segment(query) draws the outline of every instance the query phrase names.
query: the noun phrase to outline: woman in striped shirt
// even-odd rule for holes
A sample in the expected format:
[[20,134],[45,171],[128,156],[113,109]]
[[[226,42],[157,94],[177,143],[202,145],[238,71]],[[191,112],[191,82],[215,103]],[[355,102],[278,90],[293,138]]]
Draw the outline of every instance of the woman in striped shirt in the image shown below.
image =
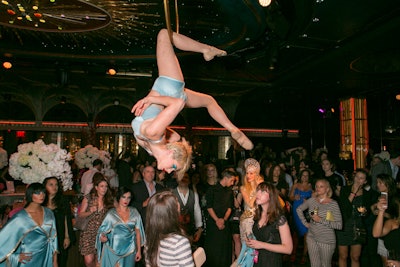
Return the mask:
[[[335,250],[336,244],[335,229],[342,229],[342,218],[339,206],[337,202],[331,198],[332,196],[332,190],[327,179],[323,178],[317,180],[315,186],[315,197],[309,198],[295,210],[303,224],[309,229],[306,240],[311,263],[311,267],[330,267],[333,254]],[[302,211],[309,210],[311,221],[308,223]]]
[[154,195],[151,197],[147,207],[147,211],[145,228],[146,238],[145,252],[146,266],[149,267],[161,267],[165,266],[194,267],[194,265],[190,243],[180,227],[179,218],[179,203],[175,195],[169,191],[164,191]]

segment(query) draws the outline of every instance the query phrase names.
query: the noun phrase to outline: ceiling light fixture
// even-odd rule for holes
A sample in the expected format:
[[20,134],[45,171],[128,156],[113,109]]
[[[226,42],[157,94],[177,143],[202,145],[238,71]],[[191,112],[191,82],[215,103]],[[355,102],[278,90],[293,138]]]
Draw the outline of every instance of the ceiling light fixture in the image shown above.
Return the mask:
[[113,68],[111,68],[107,70],[107,74],[112,75],[110,76],[116,75],[117,71]]
[[3,68],[7,69],[11,69],[12,67],[12,63],[7,61],[3,62],[2,66],[3,64]]
[[263,7],[266,7],[270,5],[271,4],[271,0],[259,0],[259,4]]

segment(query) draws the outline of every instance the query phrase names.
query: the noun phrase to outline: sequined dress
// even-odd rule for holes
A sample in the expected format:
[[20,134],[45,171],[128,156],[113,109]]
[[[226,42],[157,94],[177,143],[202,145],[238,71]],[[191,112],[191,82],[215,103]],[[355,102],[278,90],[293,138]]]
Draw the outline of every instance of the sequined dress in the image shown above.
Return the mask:
[[[244,203],[244,211],[241,216],[240,219],[240,223],[239,227],[240,229],[240,237],[242,242],[246,242],[245,241],[248,235],[252,232],[252,229],[254,222],[253,220],[255,212],[255,207],[250,207],[245,201]],[[250,199],[253,199],[255,196],[255,191],[254,191],[250,193]]]

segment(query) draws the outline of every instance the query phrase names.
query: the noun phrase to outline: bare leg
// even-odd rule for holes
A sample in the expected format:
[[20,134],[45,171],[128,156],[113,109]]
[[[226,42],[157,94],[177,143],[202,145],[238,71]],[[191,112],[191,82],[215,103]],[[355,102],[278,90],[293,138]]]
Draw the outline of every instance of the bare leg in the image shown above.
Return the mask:
[[339,267],[347,267],[348,250],[348,246],[339,246]]
[[165,76],[173,78],[182,81],[184,81],[183,75],[180,66],[179,62],[176,56],[172,45],[169,38],[168,32],[165,28],[158,33],[157,39],[157,44],[156,53],[158,69],[159,76]]
[[[186,107],[195,108],[205,107],[212,118],[229,131],[234,139],[245,149],[250,150],[253,148],[253,144],[227,117],[225,113],[215,100],[211,96],[199,93],[186,89],[187,99]],[[168,34],[168,30],[164,29],[159,32],[157,39],[157,57],[158,71],[160,76],[167,76],[184,82],[184,79],[179,62],[176,56]],[[226,52],[211,46],[201,43],[183,35],[175,33],[173,33],[173,42],[176,47],[181,50],[202,53],[205,60],[210,60],[217,56],[225,56]]]
[[87,267],[94,267],[96,266],[95,262],[95,258],[94,254],[88,254],[90,255],[85,255],[84,258],[84,262],[86,266]]
[[175,47],[179,49],[184,51],[188,51],[202,53],[205,60],[208,61],[212,60],[215,56],[219,56],[218,57],[227,55],[226,51],[218,49],[218,48],[205,44],[201,43],[181,34],[178,34],[174,32],[173,35],[173,40]]
[[[166,29],[162,29],[159,33],[157,37],[157,49],[156,54],[157,58],[158,70],[160,76],[167,76],[181,81],[185,81],[180,67],[179,62],[176,56],[167,31]],[[225,51],[221,50],[209,45],[201,43],[181,34],[174,33],[173,34],[173,40],[175,47],[181,50],[202,53],[204,58],[208,61],[213,59],[216,56],[224,56],[227,54]]]
[[360,245],[352,245],[350,250],[351,266],[354,267],[358,267],[360,266],[360,262],[359,260],[361,253],[362,246]]
[[187,89],[185,89],[186,94],[187,98],[186,106],[190,108],[199,108],[203,107],[207,108],[208,112],[213,119],[230,132],[232,137],[244,148],[247,150],[252,150],[253,146],[252,142],[247,138],[245,134],[236,127],[228,118],[223,110],[218,104],[212,96],[204,94]]
[[234,234],[232,235],[233,243],[233,261],[239,257],[241,249],[241,245],[240,234]]

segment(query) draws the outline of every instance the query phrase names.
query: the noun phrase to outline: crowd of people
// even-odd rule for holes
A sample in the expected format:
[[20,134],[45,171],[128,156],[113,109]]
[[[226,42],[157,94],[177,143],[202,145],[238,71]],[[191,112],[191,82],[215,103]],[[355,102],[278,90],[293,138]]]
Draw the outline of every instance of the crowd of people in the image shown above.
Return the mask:
[[[286,264],[318,266],[399,266],[400,246],[398,240],[399,234],[400,200],[397,191],[400,156],[393,153],[390,159],[380,161],[368,169],[357,169],[349,175],[343,176],[335,169],[335,162],[324,151],[315,163],[302,159],[293,161],[294,167],[288,164],[285,171],[281,162],[251,158],[241,160],[235,165],[197,162],[180,179],[175,172],[170,173],[155,168],[156,162],[136,163],[143,168],[136,173],[132,155],[122,154],[115,169],[119,177],[131,177],[116,189],[111,188],[108,179],[101,174],[102,162],[96,159],[94,167],[84,173],[81,180],[82,198],[77,218],[86,219],[87,223],[83,230],[74,229],[70,203],[62,193],[60,181],[55,177],[47,177],[42,184],[34,183],[27,187],[24,208],[9,218],[0,232],[0,263],[30,266],[66,266],[69,258],[68,250],[75,242],[86,266],[194,266],[192,254],[198,247],[203,247],[206,255],[204,266],[282,266]],[[388,165],[387,171],[376,174],[376,168],[382,169],[382,165]],[[293,181],[291,187],[286,179]]]

